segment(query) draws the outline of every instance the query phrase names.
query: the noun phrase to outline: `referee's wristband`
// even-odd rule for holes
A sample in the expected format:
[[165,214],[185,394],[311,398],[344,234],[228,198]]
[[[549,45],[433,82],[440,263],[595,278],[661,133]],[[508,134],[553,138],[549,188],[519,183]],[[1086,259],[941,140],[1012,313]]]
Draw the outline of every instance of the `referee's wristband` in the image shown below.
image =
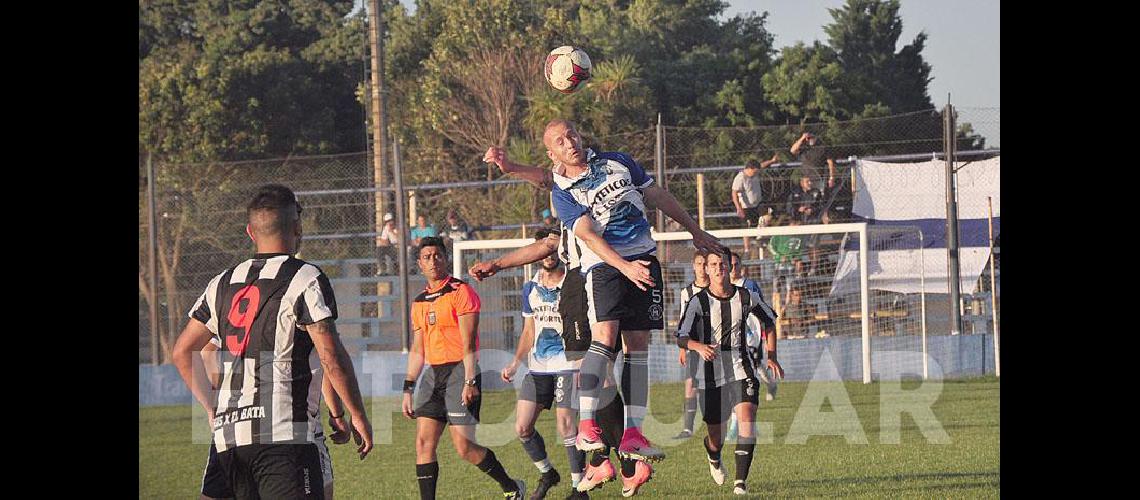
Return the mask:
[[413,393],[416,385],[416,380],[404,380],[403,391],[404,393]]
[[339,419],[344,417],[345,415],[345,413],[343,412],[338,416],[332,414],[331,411],[327,413],[330,419]]

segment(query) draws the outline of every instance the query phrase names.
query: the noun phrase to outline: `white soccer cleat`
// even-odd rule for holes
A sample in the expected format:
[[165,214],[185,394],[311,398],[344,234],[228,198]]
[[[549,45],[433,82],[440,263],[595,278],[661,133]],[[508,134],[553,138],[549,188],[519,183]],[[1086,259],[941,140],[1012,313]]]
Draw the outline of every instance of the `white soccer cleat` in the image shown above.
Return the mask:
[[744,482],[738,481],[734,484],[733,495],[748,495],[747,489]]
[[709,466],[710,474],[717,485],[723,485],[725,478],[725,473],[723,467],[723,461],[718,464],[714,464],[714,460],[709,460]]

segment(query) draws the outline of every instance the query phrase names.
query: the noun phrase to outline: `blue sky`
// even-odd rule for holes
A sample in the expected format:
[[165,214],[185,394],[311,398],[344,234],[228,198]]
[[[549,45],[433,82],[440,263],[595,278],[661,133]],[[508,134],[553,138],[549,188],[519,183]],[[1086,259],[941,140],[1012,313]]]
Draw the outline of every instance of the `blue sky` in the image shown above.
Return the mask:
[[[927,89],[933,102],[938,109],[945,105],[949,91],[951,101],[956,107],[993,108],[1000,107],[1000,0],[901,0],[900,7],[903,29],[899,47],[911,42],[920,30],[929,35],[922,55],[932,67],[933,80]],[[725,15],[730,16],[747,12],[769,12],[767,27],[775,36],[775,47],[781,48],[802,40],[809,45],[813,40],[828,41],[821,27],[833,21],[827,9],[841,7],[845,2],[841,0],[731,0]]]
[[[960,121],[973,121],[978,131],[989,138],[988,145],[997,145],[1000,136],[997,110],[973,110],[969,108],[1000,108],[1000,0],[900,0],[900,13],[904,27],[898,48],[913,40],[919,31],[925,31],[929,37],[922,55],[932,67],[933,80],[927,90],[935,107],[941,108],[947,103],[947,92],[954,106],[960,109]],[[841,7],[845,0],[728,0],[729,6],[724,13],[726,17],[748,12],[768,12],[767,28],[774,36],[777,49],[803,41],[808,44],[815,40],[826,42],[823,26],[833,21],[827,9]],[[400,0],[414,12],[415,0]]]
[[[929,37],[922,55],[933,68],[929,94],[937,108],[945,106],[948,91],[956,107],[1000,108],[1000,0],[900,0],[900,14],[904,25],[899,47],[910,42],[919,31],[925,31]],[[729,0],[726,17],[748,12],[769,12],[767,27],[775,36],[775,47],[780,48],[802,41],[809,44],[814,40],[827,41],[822,27],[833,20],[826,9],[842,7],[844,0]],[[401,0],[414,13],[415,0]]]

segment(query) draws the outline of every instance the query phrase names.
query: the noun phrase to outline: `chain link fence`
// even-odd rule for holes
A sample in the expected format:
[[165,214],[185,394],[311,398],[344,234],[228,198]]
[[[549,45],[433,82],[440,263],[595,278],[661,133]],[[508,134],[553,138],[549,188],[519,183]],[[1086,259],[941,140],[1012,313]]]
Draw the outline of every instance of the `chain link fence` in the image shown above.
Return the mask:
[[[386,212],[395,213],[393,188],[375,190],[373,162],[368,152],[257,161],[182,165],[154,164],[157,263],[157,285],[152,290],[149,266],[147,166],[140,161],[139,230],[139,362],[153,362],[151,300],[158,302],[157,340],[160,363],[168,363],[173,341],[184,325],[188,311],[211,277],[249,257],[254,247],[245,232],[245,205],[260,185],[276,182],[292,187],[303,206],[304,241],[298,256],[320,266],[333,282],[340,311],[338,327],[349,345],[359,349],[389,350],[401,348],[398,278],[377,268],[377,217]],[[731,182],[748,159],[777,161],[760,171],[763,213],[771,212],[769,224],[780,224],[779,214],[787,211],[786,197],[799,186],[799,173],[810,171],[816,187],[829,185],[825,207],[833,222],[850,220],[853,157],[919,161],[939,155],[943,148],[941,112],[931,110],[901,115],[840,123],[731,128],[662,127],[665,163],[657,165],[655,129],[595,137],[583,130],[587,143],[600,149],[626,151],[654,177],[659,168],[664,171],[664,184],[707,229],[744,227],[731,200]],[[447,232],[447,213],[453,210],[472,230],[471,238],[488,239],[527,237],[542,223],[540,213],[549,206],[549,194],[499,174],[476,158],[453,158],[430,148],[403,150],[401,161],[408,198],[408,228],[420,214],[441,232]],[[974,153],[997,154],[999,108],[962,108],[958,110],[958,151],[961,158]],[[808,170],[788,150],[804,131],[817,135],[828,156],[837,159],[834,173],[825,167]],[[409,299],[425,284],[409,262]],[[980,293],[989,292],[989,274],[983,275]],[[750,247],[746,261],[761,255]],[[391,185],[391,162],[384,184]],[[495,346],[514,346],[505,338]],[[987,306],[978,306],[975,311],[983,315]],[[685,284],[669,282],[671,289]],[[968,308],[978,303],[971,296]]]

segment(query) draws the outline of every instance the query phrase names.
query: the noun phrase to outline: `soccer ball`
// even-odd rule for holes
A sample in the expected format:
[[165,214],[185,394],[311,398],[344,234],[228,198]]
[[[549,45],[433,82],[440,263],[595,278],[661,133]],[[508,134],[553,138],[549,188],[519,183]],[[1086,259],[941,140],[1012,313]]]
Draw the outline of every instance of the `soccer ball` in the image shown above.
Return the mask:
[[579,90],[583,83],[590,78],[592,65],[589,57],[584,50],[571,46],[562,46],[551,51],[545,60],[544,71],[545,77],[551,86],[560,92],[568,94]]

